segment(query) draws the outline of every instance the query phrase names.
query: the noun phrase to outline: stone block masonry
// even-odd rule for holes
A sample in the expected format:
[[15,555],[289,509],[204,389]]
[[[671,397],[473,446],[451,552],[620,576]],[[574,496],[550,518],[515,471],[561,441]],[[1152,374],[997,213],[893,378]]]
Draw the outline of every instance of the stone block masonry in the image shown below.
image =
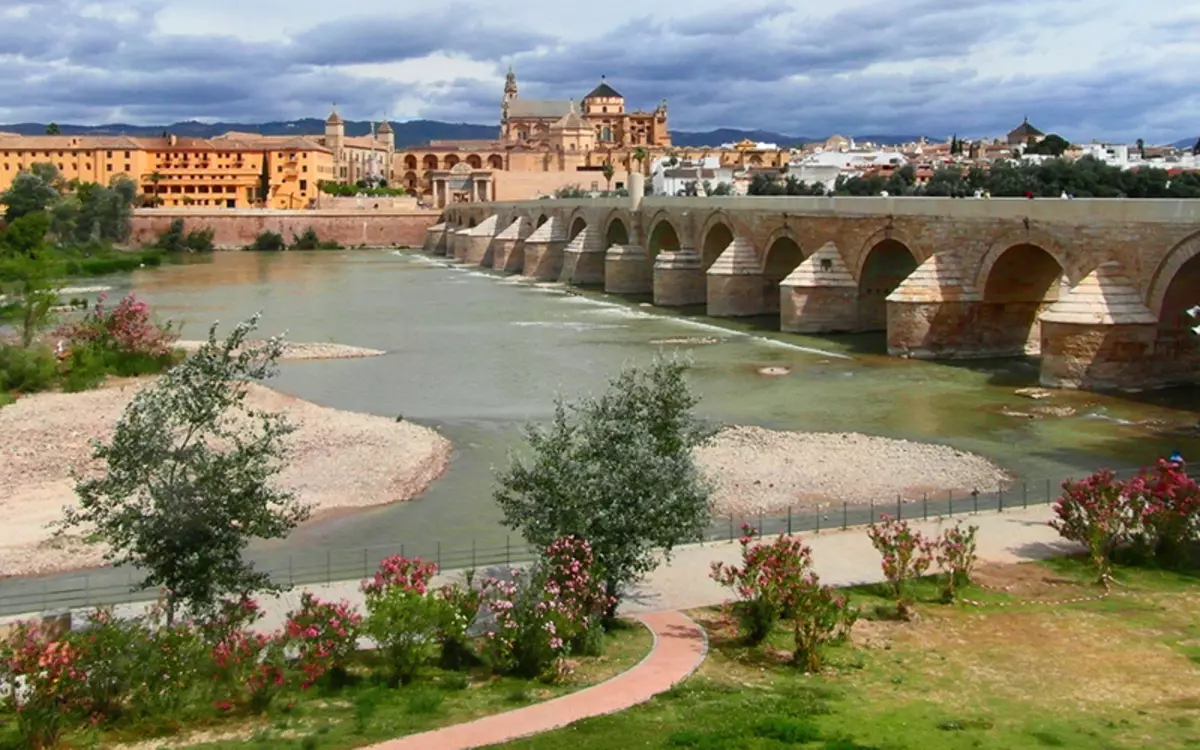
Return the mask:
[[311,226],[322,240],[331,240],[348,247],[422,247],[426,237],[426,231],[439,220],[436,212],[332,211],[309,210],[297,211],[250,209],[161,209],[136,209],[131,220],[131,242],[136,245],[152,245],[177,217],[184,220],[186,230],[209,228],[214,229],[214,244],[220,249],[239,249],[252,243],[259,234],[266,231],[279,232],[287,242]]

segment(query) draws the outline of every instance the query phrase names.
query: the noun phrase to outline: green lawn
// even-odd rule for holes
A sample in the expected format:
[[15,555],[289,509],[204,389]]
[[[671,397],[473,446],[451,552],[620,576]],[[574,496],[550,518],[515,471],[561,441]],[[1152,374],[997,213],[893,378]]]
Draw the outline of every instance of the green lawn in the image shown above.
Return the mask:
[[[852,644],[829,649],[827,670],[819,676],[805,676],[789,666],[790,633],[778,632],[767,647],[750,650],[736,644],[725,618],[711,609],[692,613],[709,628],[713,650],[697,675],[649,703],[620,714],[584,721],[563,730],[503,745],[528,750],[634,748],[882,750],[1073,748],[1080,750],[1200,747],[1200,592],[1195,575],[1126,570],[1118,587],[1107,600],[1058,605],[1047,602],[1096,593],[1088,572],[1073,560],[986,568],[978,579],[1011,589],[1006,593],[972,587],[968,595],[991,603],[986,606],[920,604],[918,622],[903,623],[871,618],[857,624]],[[882,602],[873,588],[852,590],[852,596],[871,617]],[[933,587],[921,589],[927,601],[935,595]]]
[[556,684],[493,676],[483,668],[467,672],[449,672],[429,666],[412,685],[393,689],[367,680],[334,693],[296,692],[277,699],[266,716],[220,721],[201,727],[189,727],[155,742],[144,741],[151,729],[134,727],[119,733],[77,737],[72,746],[122,747],[122,743],[135,743],[138,750],[152,750],[160,746],[218,749],[231,748],[293,748],[307,750],[353,748],[514,709],[593,685],[631,668],[649,652],[653,638],[648,630],[639,623],[624,621],[607,635],[603,656],[574,659],[572,674]]

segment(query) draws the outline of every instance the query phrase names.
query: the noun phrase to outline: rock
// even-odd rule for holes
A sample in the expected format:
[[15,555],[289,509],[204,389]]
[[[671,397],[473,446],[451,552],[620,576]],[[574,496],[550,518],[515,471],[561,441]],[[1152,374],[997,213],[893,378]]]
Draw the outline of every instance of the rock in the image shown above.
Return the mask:
[[1053,392],[1046,389],[1035,387],[1027,387],[1014,390],[1014,394],[1037,400],[1045,399],[1053,396]]

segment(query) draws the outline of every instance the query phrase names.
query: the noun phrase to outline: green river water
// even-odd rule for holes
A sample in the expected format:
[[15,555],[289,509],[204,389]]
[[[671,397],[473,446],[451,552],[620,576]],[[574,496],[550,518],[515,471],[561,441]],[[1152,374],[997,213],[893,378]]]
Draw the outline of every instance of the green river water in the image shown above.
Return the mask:
[[[551,285],[535,285],[459,267],[412,252],[372,251],[273,254],[225,253],[105,281],[114,297],[130,289],[148,301],[160,316],[183,323],[183,338],[202,338],[214,319],[229,324],[262,310],[264,334],[284,332],[296,342],[335,342],[387,350],[386,357],[286,363],[272,387],[324,405],[407,419],[439,429],[456,446],[449,471],[416,501],[338,515],[307,524],[285,541],[254,545],[253,558],[273,570],[317,566],[331,559],[363,558],[363,548],[397,551],[402,543],[428,550],[438,541],[449,547],[505,543],[491,491],[491,470],[519,440],[520,424],[549,416],[554,395],[597,390],[626,362],[646,362],[660,349],[681,348],[692,354],[703,415],[722,422],[795,430],[849,431],[943,443],[982,454],[1032,484],[1085,474],[1099,465],[1126,467],[1149,462],[1175,447],[1193,456],[1200,448],[1194,429],[1200,396],[1194,389],[1115,397],[1065,391],[1038,403],[1013,392],[1036,383],[1036,362],[1014,360],[947,364],[883,357],[883,336],[807,337],[770,331],[771,321],[728,321],[650,307],[643,302]],[[1074,408],[1073,416],[1034,418],[1008,415],[1048,404]],[[47,580],[0,581],[0,596],[47,585]],[[714,336],[720,343],[676,347],[655,341]],[[791,368],[783,378],[759,375],[761,367]],[[90,573],[89,587],[106,574]]]

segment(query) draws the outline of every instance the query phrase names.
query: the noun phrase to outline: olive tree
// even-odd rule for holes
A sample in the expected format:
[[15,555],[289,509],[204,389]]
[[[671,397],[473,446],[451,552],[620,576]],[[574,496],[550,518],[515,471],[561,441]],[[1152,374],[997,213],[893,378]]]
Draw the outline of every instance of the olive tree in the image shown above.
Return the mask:
[[82,529],[110,547],[105,558],[114,564],[134,564],[144,575],[137,588],[163,587],[169,621],[181,603],[196,614],[209,610],[224,596],[274,589],[267,575],[255,570],[241,555],[252,538],[284,538],[310,511],[274,481],[287,454],[284,438],[294,429],[282,414],[254,410],[245,403],[250,384],[273,376],[284,344],[278,336],[256,346],[247,346],[245,337],[257,327],[258,315],[236,326],[223,341],[216,340],[216,323],[210,330],[207,344],[148,387],[138,392],[121,417],[109,443],[94,443],[94,457],[107,463],[103,476],[77,479],[78,509],[67,510],[62,529]]
[[615,614],[616,600],[680,544],[700,540],[710,518],[711,483],[698,470],[692,449],[713,434],[692,413],[699,399],[684,380],[689,364],[679,359],[657,358],[648,368],[626,367],[599,397],[587,396],[569,405],[559,396],[550,425],[527,425],[528,457],[511,456],[508,467],[498,471],[495,497],[503,512],[503,524],[520,531],[528,543],[542,549],[561,536],[578,535],[592,546],[613,602],[607,615]]

